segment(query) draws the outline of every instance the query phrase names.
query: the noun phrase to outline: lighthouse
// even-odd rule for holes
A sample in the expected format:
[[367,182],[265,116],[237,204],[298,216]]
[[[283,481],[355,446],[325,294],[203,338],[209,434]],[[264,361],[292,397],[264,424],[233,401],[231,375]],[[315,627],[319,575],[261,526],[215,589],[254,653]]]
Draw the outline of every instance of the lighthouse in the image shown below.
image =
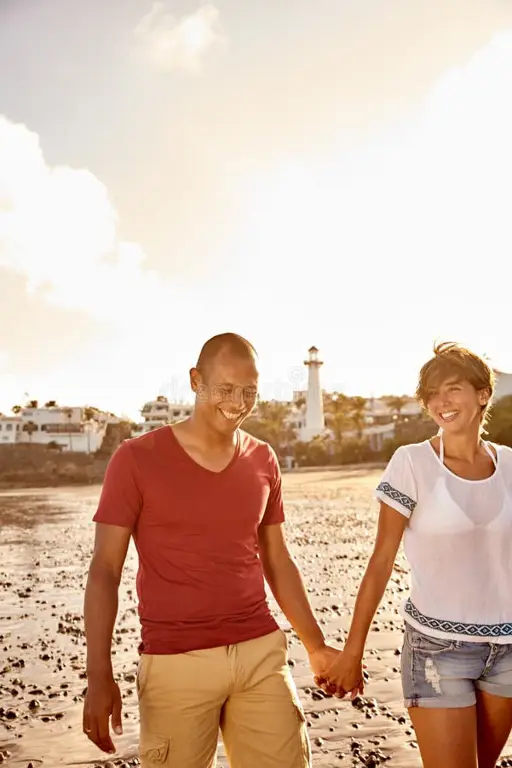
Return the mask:
[[319,360],[317,347],[313,346],[308,350],[309,358],[303,362],[308,369],[308,387],[306,395],[306,412],[305,425],[302,431],[302,439],[308,441],[317,436],[325,433],[325,425],[322,390],[320,384],[320,377],[319,372],[323,362]]

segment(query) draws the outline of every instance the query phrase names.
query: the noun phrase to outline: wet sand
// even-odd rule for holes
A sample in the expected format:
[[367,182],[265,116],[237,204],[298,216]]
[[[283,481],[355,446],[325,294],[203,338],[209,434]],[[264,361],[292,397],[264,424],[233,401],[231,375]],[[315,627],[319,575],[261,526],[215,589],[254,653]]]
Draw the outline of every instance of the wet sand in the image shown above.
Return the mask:
[[[93,526],[91,520],[101,488],[95,487],[13,491],[0,493],[0,764],[10,766],[120,766],[137,765],[137,704],[135,681],[139,635],[135,592],[136,552],[131,544],[123,576],[115,638],[114,664],[123,695],[124,735],[114,739],[118,751],[112,759],[104,755],[82,735],[81,726],[85,661],[82,611],[83,591],[92,546]],[[366,660],[370,679],[360,706],[324,696],[314,687],[304,651],[272,600],[272,606],[289,639],[290,661],[307,717],[315,766],[391,766],[413,768],[421,766],[414,732],[402,706],[399,673],[402,622],[397,610],[409,583],[402,554],[400,554],[387,592],[370,633]],[[372,543],[377,510],[370,494],[380,471],[363,469],[294,472],[284,476],[289,542],[303,572],[311,600],[331,644],[342,645],[353,603]],[[512,739],[503,754],[511,757],[502,764],[512,766]],[[228,766],[219,744],[219,767]]]

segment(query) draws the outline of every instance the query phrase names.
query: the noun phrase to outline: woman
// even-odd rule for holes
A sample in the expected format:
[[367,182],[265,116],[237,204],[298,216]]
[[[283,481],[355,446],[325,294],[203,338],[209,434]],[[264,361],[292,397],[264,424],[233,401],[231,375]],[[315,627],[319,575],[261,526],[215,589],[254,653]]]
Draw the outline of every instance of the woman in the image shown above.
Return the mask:
[[341,696],[363,690],[362,656],[369,628],[389,580],[402,536],[412,578],[411,594],[402,607],[405,626],[401,671],[404,701],[414,725],[424,768],[493,768],[512,729],[512,449],[483,441],[483,428],[493,392],[493,373],[481,358],[457,344],[440,344],[420,372],[417,396],[439,428],[438,436],[425,442],[399,447],[389,463],[375,493],[380,501],[380,515],[374,550],[361,583],[346,644],[325,681],[317,681],[326,690]]

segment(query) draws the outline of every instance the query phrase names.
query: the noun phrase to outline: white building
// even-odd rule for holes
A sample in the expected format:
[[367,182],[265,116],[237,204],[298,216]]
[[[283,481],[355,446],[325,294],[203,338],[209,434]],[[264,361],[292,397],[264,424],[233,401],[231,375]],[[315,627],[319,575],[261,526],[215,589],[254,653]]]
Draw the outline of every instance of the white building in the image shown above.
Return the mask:
[[[385,398],[370,398],[367,402],[365,411],[366,413],[366,420],[368,424],[382,424],[397,420],[398,416],[396,410],[392,408]],[[414,398],[410,396],[402,405],[400,409],[400,418],[418,417],[422,411],[422,407],[418,401]]]
[[193,411],[193,405],[185,403],[170,403],[165,396],[161,395],[154,400],[148,401],[141,410],[141,414],[144,420],[134,429],[134,434],[138,435],[146,433],[163,426],[181,421],[189,417]]
[[382,450],[385,441],[393,439],[395,437],[396,423],[392,422],[387,424],[377,424],[366,427],[363,431],[363,435],[368,441],[372,450],[377,452]]
[[108,419],[86,419],[86,408],[79,406],[72,407],[50,406],[43,407],[24,407],[19,414],[19,426],[17,442],[37,444],[58,444],[62,450],[90,453],[97,451],[101,446],[106,430]]
[[0,413],[0,445],[5,444],[15,444],[19,439],[21,424],[21,418],[18,416],[6,416]]

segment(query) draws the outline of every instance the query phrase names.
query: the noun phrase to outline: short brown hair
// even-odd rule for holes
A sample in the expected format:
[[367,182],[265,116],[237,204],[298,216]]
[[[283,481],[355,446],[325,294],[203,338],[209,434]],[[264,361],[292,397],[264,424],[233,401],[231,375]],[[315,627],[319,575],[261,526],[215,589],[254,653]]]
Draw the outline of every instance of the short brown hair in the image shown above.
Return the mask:
[[426,409],[431,389],[452,377],[456,380],[467,381],[478,391],[486,389],[489,391],[489,402],[482,409],[482,422],[484,421],[490,406],[495,384],[495,376],[491,367],[480,357],[468,349],[454,342],[442,342],[434,346],[434,356],[422,366],[420,373],[415,396]]

